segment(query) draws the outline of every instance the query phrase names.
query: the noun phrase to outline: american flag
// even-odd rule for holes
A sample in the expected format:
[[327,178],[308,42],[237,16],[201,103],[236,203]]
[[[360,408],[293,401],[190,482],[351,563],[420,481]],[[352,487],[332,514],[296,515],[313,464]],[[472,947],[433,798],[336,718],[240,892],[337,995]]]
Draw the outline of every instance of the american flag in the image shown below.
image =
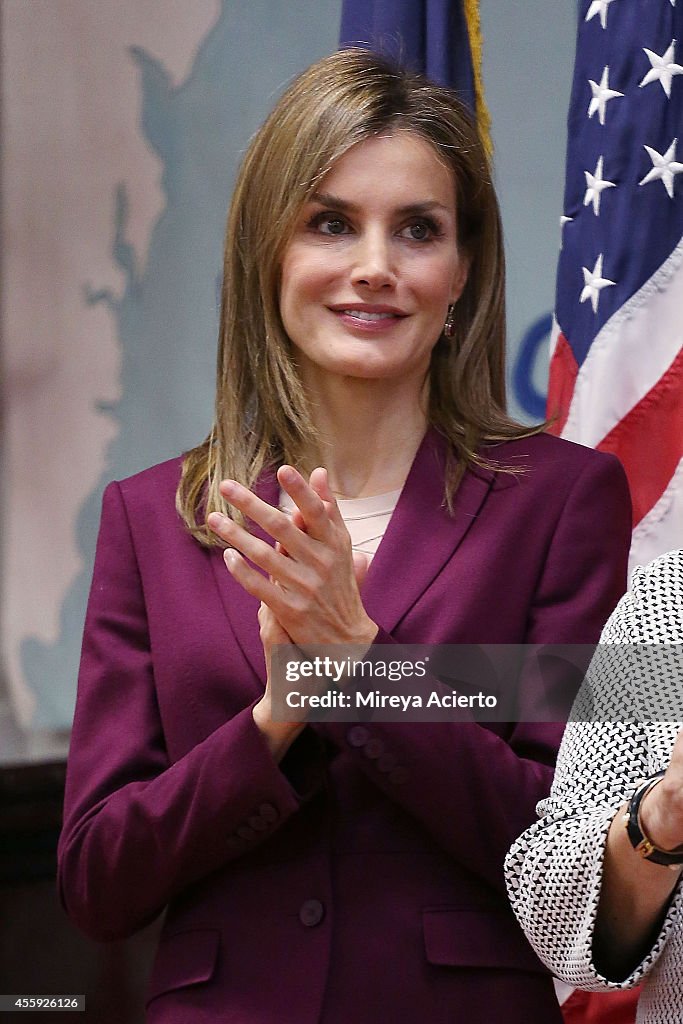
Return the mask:
[[567,168],[548,404],[548,416],[556,416],[555,432],[575,441],[617,454],[627,471],[634,505],[632,564],[643,564],[664,551],[683,545],[683,0],[580,0],[576,59],[568,123]]

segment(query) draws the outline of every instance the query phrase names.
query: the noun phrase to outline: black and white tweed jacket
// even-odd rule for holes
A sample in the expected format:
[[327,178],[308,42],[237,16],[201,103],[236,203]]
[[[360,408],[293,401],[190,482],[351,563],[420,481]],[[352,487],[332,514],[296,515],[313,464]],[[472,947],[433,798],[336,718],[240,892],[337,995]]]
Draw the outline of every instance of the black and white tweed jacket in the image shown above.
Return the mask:
[[[514,843],[506,862],[509,894],[514,911],[537,953],[556,975],[570,985],[589,990],[628,988],[646,981],[638,1006],[637,1024],[680,1024],[683,1020],[683,886],[679,880],[661,930],[649,953],[629,977],[618,983],[598,973],[592,961],[592,937],[600,890],[605,839],[614,815],[642,779],[667,766],[676,735],[682,723],[680,711],[660,716],[669,720],[652,721],[651,680],[631,671],[625,650],[602,645],[659,644],[652,657],[667,657],[666,645],[683,644],[683,551],[674,551],[633,572],[631,591],[621,600],[603,632],[599,654],[591,668],[593,715],[572,715],[561,746],[551,796],[538,805],[539,820]],[[683,680],[679,650],[673,647],[678,681],[676,705],[683,704]]]

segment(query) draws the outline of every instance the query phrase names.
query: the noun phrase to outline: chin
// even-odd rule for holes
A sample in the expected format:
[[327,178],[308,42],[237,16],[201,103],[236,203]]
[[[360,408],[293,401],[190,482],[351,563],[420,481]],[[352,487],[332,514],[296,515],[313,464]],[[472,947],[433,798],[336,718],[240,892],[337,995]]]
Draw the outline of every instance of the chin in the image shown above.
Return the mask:
[[405,367],[378,362],[369,362],[365,360],[348,360],[339,362],[335,367],[329,367],[330,371],[341,376],[372,380],[378,380],[400,378],[405,378],[407,371]]

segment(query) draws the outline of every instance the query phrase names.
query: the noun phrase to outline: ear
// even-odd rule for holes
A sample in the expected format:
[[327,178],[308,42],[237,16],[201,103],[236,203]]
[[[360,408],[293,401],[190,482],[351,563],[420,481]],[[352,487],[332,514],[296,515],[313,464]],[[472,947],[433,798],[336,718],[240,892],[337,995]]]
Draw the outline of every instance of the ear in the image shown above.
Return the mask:
[[450,303],[455,304],[461,296],[467,282],[470,265],[469,257],[461,256],[459,263],[454,275],[452,292],[451,293]]

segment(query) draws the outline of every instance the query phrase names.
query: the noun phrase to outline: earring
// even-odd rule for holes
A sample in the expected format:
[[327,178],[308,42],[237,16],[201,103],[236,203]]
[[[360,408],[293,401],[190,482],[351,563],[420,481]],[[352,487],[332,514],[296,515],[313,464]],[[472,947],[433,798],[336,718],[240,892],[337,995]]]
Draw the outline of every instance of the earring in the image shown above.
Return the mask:
[[449,304],[448,311],[443,330],[443,333],[446,338],[453,338],[455,331],[455,304]]

